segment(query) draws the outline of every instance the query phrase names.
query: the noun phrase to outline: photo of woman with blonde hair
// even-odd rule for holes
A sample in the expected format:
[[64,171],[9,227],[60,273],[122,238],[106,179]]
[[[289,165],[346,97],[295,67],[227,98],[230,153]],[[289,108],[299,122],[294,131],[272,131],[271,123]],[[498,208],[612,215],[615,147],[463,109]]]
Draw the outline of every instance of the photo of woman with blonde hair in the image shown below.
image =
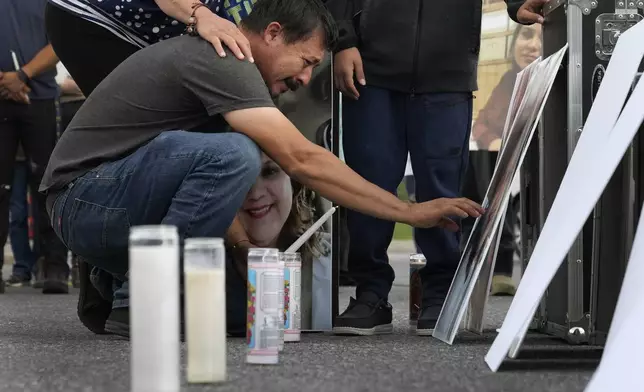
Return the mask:
[[[316,194],[293,180],[266,154],[262,154],[262,167],[256,182],[247,195],[243,204],[237,215],[248,236],[249,241],[256,247],[275,248],[284,251],[315,222],[318,215],[315,210]],[[303,298],[310,297],[305,292],[305,282],[311,282],[310,286],[311,309],[310,322],[303,320],[303,326],[310,324],[312,329],[323,330],[331,328],[331,247],[330,234],[319,230],[299,249],[303,265],[302,290]],[[227,306],[245,306],[245,286],[239,275],[239,282],[227,282]],[[245,325],[245,319],[231,320],[236,325]],[[303,275],[308,271],[312,271],[312,281]],[[246,312],[233,312],[244,317]]]

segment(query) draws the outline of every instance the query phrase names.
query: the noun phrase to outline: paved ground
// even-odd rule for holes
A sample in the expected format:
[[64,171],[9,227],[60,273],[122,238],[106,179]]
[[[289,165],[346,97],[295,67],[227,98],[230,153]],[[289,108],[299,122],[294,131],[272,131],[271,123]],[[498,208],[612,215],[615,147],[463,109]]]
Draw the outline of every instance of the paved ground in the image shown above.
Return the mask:
[[[488,332],[482,337],[471,335],[461,337],[452,347],[431,338],[422,338],[410,334],[407,325],[407,253],[405,249],[392,249],[392,262],[398,275],[390,298],[394,306],[395,334],[387,336],[366,338],[335,337],[329,334],[307,334],[301,343],[288,345],[278,366],[249,366],[244,363],[245,348],[243,339],[229,339],[229,380],[220,386],[198,387],[184,385],[182,391],[260,391],[264,392],[307,391],[358,392],[367,391],[426,391],[449,392],[556,391],[569,392],[582,391],[598,363],[600,351],[587,347],[571,347],[544,336],[532,336],[527,339],[522,358],[508,363],[501,372],[495,374],[488,370],[483,358],[510,302],[508,298],[492,298],[488,313]],[[33,289],[9,289],[0,299],[0,392],[84,392],[105,391],[124,392],[129,389],[129,353],[127,341],[114,337],[93,335],[82,327],[75,317],[76,292],[63,296],[45,296]],[[342,288],[341,300],[344,305],[353,292],[352,288]]]

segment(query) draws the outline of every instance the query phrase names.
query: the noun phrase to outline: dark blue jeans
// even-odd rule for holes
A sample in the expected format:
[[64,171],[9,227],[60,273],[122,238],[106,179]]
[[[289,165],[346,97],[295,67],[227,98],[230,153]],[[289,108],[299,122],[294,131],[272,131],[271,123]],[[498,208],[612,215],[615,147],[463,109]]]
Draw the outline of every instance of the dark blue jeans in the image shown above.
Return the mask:
[[[65,191],[57,196],[52,208],[52,223],[56,232],[72,252],[84,258],[94,267],[93,276],[110,275],[123,283],[114,285],[113,307],[125,307],[129,305],[127,274],[128,270],[128,239],[130,226],[161,224],[177,226],[181,240],[191,237],[223,237],[259,174],[261,165],[260,152],[255,143],[244,135],[236,133],[201,133],[172,131],[163,133],[125,158],[114,162],[105,163],[72,182]],[[236,275],[235,269],[230,266],[227,270],[227,297],[232,298],[227,307],[229,325],[245,321],[245,280]],[[110,289],[101,283],[99,278],[92,281],[104,295]]]
[[28,226],[29,208],[27,201],[27,193],[29,182],[29,164],[26,162],[16,162],[14,169],[14,176],[11,191],[10,206],[9,233],[12,251],[14,255],[15,261],[13,268],[13,275],[18,277],[27,279],[31,278],[32,271],[36,263],[37,256],[31,247],[29,239],[29,230]]
[[[395,195],[404,175],[408,151],[410,153],[414,175],[416,201],[421,202],[443,197],[459,197],[467,165],[472,114],[472,93],[405,94],[368,86],[360,88],[360,100],[343,99],[343,148],[347,164],[363,177]],[[394,222],[385,221],[349,211],[347,217],[350,236],[349,267],[358,280],[357,295],[365,291],[371,291],[383,298],[387,298],[394,279],[394,271],[388,263],[387,250],[394,232]],[[460,259],[459,244],[461,235],[438,228],[415,230],[416,242],[426,257],[427,263],[421,274],[424,288],[423,305],[442,304]]]

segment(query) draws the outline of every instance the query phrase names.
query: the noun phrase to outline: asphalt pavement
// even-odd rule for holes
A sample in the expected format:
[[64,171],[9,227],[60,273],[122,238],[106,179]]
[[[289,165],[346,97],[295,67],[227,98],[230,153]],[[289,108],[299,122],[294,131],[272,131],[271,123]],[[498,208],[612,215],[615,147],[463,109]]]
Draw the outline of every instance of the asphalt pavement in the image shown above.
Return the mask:
[[[407,315],[407,266],[409,250],[394,247],[389,254],[397,276],[390,299],[394,307],[394,334],[375,337],[341,337],[326,333],[305,334],[301,342],[287,345],[278,366],[245,365],[245,339],[228,339],[228,381],[216,386],[198,386],[183,384],[182,391],[259,391],[263,392],[312,391],[347,392],[377,391],[500,392],[505,391],[538,392],[549,391],[574,392],[583,390],[598,363],[601,351],[591,347],[573,347],[546,336],[531,335],[527,338],[520,359],[510,361],[497,373],[492,373],[484,363],[484,358],[512,298],[495,297],[490,299],[486,320],[486,331],[483,336],[464,334],[451,346],[430,337],[416,337],[409,329]],[[129,341],[113,336],[97,336],[86,330],[75,317],[77,291],[73,290],[69,295],[47,296],[32,288],[10,288],[0,298],[0,391],[13,392],[124,392],[130,389]],[[342,287],[340,299],[344,308],[354,288]]]

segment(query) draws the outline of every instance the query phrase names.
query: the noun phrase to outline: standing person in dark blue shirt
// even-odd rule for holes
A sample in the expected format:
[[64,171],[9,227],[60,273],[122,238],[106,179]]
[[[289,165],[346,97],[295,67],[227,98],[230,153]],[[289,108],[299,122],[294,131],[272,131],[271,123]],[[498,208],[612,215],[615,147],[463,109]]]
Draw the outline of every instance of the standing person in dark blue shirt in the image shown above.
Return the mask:
[[[7,236],[9,203],[16,155],[19,143],[23,146],[27,159],[31,166],[32,191],[36,229],[36,248],[42,259],[45,275],[43,293],[68,293],[68,280],[67,251],[53,231],[45,209],[45,195],[36,192],[56,141],[56,103],[58,89],[55,79],[57,58],[46,37],[44,17],[45,0],[1,0],[0,6],[0,244],[5,244]],[[27,282],[31,281],[31,270],[27,268],[15,268],[9,281],[13,283]]]
[[[334,76],[336,85],[343,95],[343,149],[347,164],[365,178],[394,194],[403,178],[407,156],[409,152],[415,178],[415,195],[418,202],[442,198],[458,197],[468,163],[473,93],[477,88],[477,68],[479,56],[482,10],[482,0],[407,0],[402,2],[383,0],[331,0],[327,3],[338,21],[341,37],[334,58]],[[353,211],[347,211],[347,224],[350,238],[349,269],[357,279],[356,297],[336,320],[334,331],[339,334],[372,335],[392,332],[392,308],[387,299],[395,277],[387,253],[394,231],[394,223]],[[423,287],[422,304],[416,330],[417,335],[431,335],[438,318],[460,260],[460,232],[438,227],[416,229],[414,238],[428,261],[420,273]],[[541,10],[546,0],[506,0],[509,15],[515,22],[528,24],[542,21]]]
[[142,48],[163,40],[183,34],[196,22],[193,33],[198,35],[210,42],[221,56],[225,56],[224,47],[228,47],[236,57],[253,61],[249,43],[234,23],[236,19],[248,13],[252,7],[251,1],[243,8],[234,0],[140,0],[48,0],[46,14],[48,33],[56,53],[84,94],[88,96],[99,83],[119,64],[132,54]]

